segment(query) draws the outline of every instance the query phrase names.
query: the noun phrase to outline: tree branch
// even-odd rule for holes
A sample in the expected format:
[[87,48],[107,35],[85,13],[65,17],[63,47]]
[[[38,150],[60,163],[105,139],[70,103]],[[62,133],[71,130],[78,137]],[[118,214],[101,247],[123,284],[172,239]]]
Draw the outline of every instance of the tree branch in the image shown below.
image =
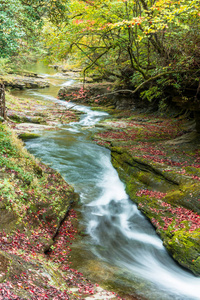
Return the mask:
[[141,87],[150,82],[154,80],[163,76],[177,73],[183,73],[187,72],[192,73],[197,70],[185,70],[181,71],[175,70],[177,71],[171,71],[165,72],[158,74],[153,77],[150,78],[143,82],[133,90],[126,89],[120,90],[116,90],[112,92],[103,94],[101,95],[99,95],[95,97],[89,98],[92,99],[101,98],[101,97],[114,94],[127,92],[128,93],[135,94]]

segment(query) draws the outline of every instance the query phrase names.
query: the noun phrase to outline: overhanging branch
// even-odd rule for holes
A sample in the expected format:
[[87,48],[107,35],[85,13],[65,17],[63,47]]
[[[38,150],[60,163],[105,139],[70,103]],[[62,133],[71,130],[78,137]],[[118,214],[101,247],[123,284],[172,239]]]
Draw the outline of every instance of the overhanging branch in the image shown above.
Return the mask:
[[133,90],[127,89],[118,90],[108,93],[107,93],[91,98],[92,99],[100,98],[104,96],[120,93],[128,93],[135,94],[140,88],[146,84],[163,76],[170,75],[170,74],[183,73],[187,72],[192,73],[198,70],[184,70],[180,71],[176,70],[177,71],[170,71],[161,73],[154,76],[148,79],[143,82]]

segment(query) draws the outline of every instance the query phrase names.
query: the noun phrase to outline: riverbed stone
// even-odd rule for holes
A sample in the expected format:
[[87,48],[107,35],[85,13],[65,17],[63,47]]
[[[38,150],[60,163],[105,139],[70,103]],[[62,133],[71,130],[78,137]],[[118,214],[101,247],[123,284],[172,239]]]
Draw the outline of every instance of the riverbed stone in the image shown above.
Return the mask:
[[30,77],[15,75],[4,75],[6,76],[1,76],[1,79],[6,87],[21,89],[25,89],[26,88],[28,89],[33,88],[42,88],[49,87],[49,83],[44,79],[38,78]]

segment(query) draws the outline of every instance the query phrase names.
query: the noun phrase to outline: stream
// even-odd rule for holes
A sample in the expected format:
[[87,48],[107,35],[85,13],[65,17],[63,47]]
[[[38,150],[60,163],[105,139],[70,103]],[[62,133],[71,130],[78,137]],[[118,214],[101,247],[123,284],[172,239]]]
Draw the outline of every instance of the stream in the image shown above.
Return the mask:
[[[59,130],[42,132],[41,137],[27,141],[26,146],[29,151],[44,162],[60,172],[67,182],[74,186],[76,192],[80,194],[80,200],[82,205],[78,208],[80,216],[80,227],[85,233],[72,246],[72,266],[76,268],[86,276],[101,284],[108,289],[112,289],[124,295],[125,300],[127,295],[134,295],[136,299],[163,300],[173,299],[182,300],[200,299],[200,279],[178,266],[168,254],[154,229],[129,198],[125,191],[125,186],[120,180],[116,171],[111,164],[110,151],[92,142],[91,137],[94,132],[101,129],[94,125],[109,115],[105,112],[95,111],[83,105],[76,105],[76,110],[83,112],[79,122],[71,123],[67,125],[60,125]],[[61,85],[71,85],[74,79],[57,78],[55,71],[44,68],[40,70],[33,70],[45,75],[51,83],[50,88],[18,91],[12,93],[17,96],[30,98],[34,101],[38,99],[46,101],[53,101],[70,108],[73,104],[55,99]]]

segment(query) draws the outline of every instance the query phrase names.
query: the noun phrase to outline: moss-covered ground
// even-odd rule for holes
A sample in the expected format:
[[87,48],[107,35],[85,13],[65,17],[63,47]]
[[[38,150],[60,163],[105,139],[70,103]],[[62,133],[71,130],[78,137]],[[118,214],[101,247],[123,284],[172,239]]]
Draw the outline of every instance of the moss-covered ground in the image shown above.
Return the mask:
[[94,136],[94,140],[100,145],[108,147],[111,151],[113,165],[116,167],[121,178],[126,184],[126,189],[132,200],[138,204],[138,208],[144,213],[155,227],[157,232],[161,237],[170,254],[183,266],[189,269],[195,274],[200,276],[200,146],[200,137],[193,129],[191,122],[185,117],[174,117],[160,116],[157,114],[147,114],[136,112],[124,111],[114,115],[111,119],[103,121],[100,125],[104,130]]
[[[89,281],[79,272],[70,267],[70,246],[77,234],[76,223],[77,217],[72,205],[78,201],[78,197],[71,186],[67,184],[59,173],[39,161],[26,151],[21,140],[17,136],[18,132],[13,130],[25,115],[34,115],[38,117],[39,110],[35,105],[40,105],[43,109],[47,104],[38,103],[34,105],[28,100],[15,98],[7,94],[8,120],[0,124],[0,299],[35,299],[39,300],[50,299],[86,299],[92,295],[101,297],[118,299],[114,293],[105,291]],[[75,112],[63,113],[62,108],[49,104],[42,116],[42,122],[53,122],[57,124],[62,121],[67,122],[78,119]],[[13,114],[18,118],[12,118]]]

